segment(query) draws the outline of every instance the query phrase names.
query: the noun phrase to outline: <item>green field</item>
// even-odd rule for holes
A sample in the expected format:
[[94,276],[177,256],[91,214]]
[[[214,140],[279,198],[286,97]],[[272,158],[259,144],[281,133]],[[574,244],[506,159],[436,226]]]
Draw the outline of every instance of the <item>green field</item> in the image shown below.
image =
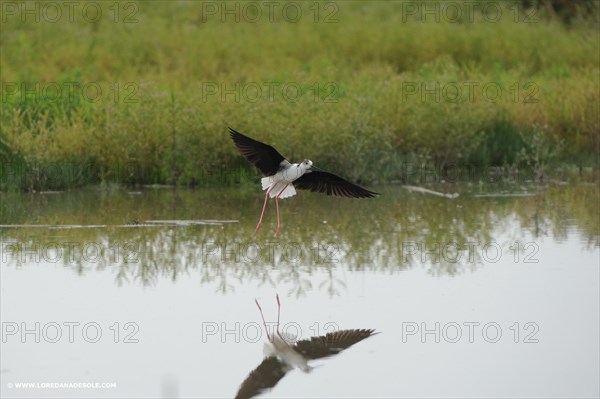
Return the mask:
[[0,189],[37,190],[67,188],[96,183],[201,185],[207,183],[225,184],[254,177],[228,138],[227,126],[274,145],[285,157],[310,158],[320,167],[337,172],[353,180],[369,183],[404,180],[405,165],[423,165],[439,170],[457,165],[496,166],[533,170],[536,175],[580,176],[580,171],[597,176],[600,132],[600,33],[597,3],[583,16],[566,21],[543,7],[523,9],[520,2],[482,2],[470,9],[462,2],[446,2],[275,2],[270,6],[260,2],[88,2],[79,2],[70,10],[53,8],[38,2],[2,2],[0,72],[1,76]]

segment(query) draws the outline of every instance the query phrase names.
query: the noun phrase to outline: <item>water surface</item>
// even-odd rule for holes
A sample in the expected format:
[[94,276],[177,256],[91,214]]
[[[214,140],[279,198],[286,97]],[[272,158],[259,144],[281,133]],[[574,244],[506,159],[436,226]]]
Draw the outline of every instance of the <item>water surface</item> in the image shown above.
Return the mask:
[[[261,362],[264,333],[254,297],[261,299],[268,321],[276,321],[275,292],[282,297],[282,329],[305,338],[335,329],[374,328],[381,333],[330,359],[322,360],[310,375],[294,370],[264,397],[410,397],[568,396],[597,397],[599,393],[599,191],[596,185],[464,185],[428,187],[458,197],[450,198],[412,191],[400,186],[375,187],[384,195],[374,200],[337,199],[306,192],[281,202],[282,234],[275,239],[275,206],[269,202],[262,229],[254,235],[263,197],[255,186],[195,189],[145,188],[110,190],[96,188],[67,192],[36,194],[0,194],[2,355],[0,371],[2,397],[232,397],[247,374]],[[109,388],[18,388],[13,384],[24,383],[111,383]]]

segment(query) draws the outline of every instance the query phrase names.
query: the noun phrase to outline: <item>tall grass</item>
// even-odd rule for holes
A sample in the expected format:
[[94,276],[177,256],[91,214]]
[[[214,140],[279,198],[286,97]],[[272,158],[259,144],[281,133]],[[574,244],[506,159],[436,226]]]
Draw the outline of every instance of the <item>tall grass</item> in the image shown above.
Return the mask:
[[[227,136],[227,126],[275,145],[283,154],[299,158],[309,157],[321,167],[344,171],[346,177],[364,182],[398,180],[403,161],[444,165],[463,162],[485,165],[523,164],[531,160],[553,164],[568,162],[596,167],[600,132],[600,32],[596,24],[598,7],[588,20],[576,21],[566,26],[554,18],[518,8],[512,2],[499,3],[503,17],[494,23],[478,8],[471,19],[464,17],[456,24],[441,14],[440,21],[407,13],[407,2],[322,2],[318,19],[308,3],[302,3],[304,17],[293,24],[277,13],[272,23],[264,13],[257,23],[207,14],[201,2],[135,2],[136,8],[121,10],[117,23],[109,3],[102,3],[103,17],[91,23],[76,15],[74,23],[65,18],[55,23],[7,16],[0,34],[2,97],[0,141],[1,188],[37,189],[65,188],[91,182],[195,184],[236,182],[251,176]],[[68,87],[102,88],[101,96],[94,91],[66,93]],[[126,12],[134,12],[135,23],[123,23]],[[52,95],[52,86],[63,89],[61,98]],[[332,9],[337,22],[323,22]],[[248,3],[232,2],[222,7],[243,7]],[[524,15],[535,16],[535,21],[523,22]]]

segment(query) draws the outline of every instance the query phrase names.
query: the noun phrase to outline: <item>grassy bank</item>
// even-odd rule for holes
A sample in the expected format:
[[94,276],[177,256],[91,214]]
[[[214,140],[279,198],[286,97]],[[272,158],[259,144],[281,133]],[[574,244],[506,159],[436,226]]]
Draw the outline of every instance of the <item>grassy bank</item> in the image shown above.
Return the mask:
[[514,166],[557,170],[587,167],[597,168],[600,130],[600,32],[597,27],[598,9],[586,18],[566,23],[542,10],[523,9],[510,2],[483,3],[473,10],[461,9],[461,17],[440,3],[399,2],[338,2],[302,3],[301,15],[285,2],[271,10],[259,3],[181,2],[151,2],[109,3],[89,2],[101,10],[101,18],[81,6],[57,19],[50,9],[39,8],[39,18],[2,8],[0,73],[2,84],[2,106],[0,139],[1,189],[60,189],[95,182],[196,185],[208,182],[227,183],[252,177],[227,136],[227,126],[268,142],[290,157],[310,158],[323,168],[344,171],[344,176],[364,182],[400,180],[405,164],[445,166],[458,164]]

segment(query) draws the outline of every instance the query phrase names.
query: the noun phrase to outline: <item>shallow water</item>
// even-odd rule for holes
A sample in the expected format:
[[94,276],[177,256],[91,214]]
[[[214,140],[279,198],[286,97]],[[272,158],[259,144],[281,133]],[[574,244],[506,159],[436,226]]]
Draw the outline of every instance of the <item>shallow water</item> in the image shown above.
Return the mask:
[[[275,203],[269,203],[261,231],[254,233],[263,198],[256,186],[186,190],[158,189],[112,190],[90,189],[70,192],[39,194],[0,194],[2,356],[0,369],[2,397],[232,397],[248,373],[260,363],[265,336],[254,298],[260,298],[268,322],[277,320],[275,293],[281,296],[281,330],[305,338],[335,329],[373,328],[380,332],[337,356],[313,362],[318,366],[310,375],[293,370],[263,397],[395,397],[599,396],[599,313],[600,197],[597,185],[521,185],[517,186],[441,185],[434,190],[459,196],[453,199],[396,186],[375,187],[384,195],[374,200],[337,199],[305,192],[281,202],[282,234],[275,239]],[[109,387],[56,388],[45,383],[109,383]],[[34,388],[17,387],[21,383],[33,383]]]

